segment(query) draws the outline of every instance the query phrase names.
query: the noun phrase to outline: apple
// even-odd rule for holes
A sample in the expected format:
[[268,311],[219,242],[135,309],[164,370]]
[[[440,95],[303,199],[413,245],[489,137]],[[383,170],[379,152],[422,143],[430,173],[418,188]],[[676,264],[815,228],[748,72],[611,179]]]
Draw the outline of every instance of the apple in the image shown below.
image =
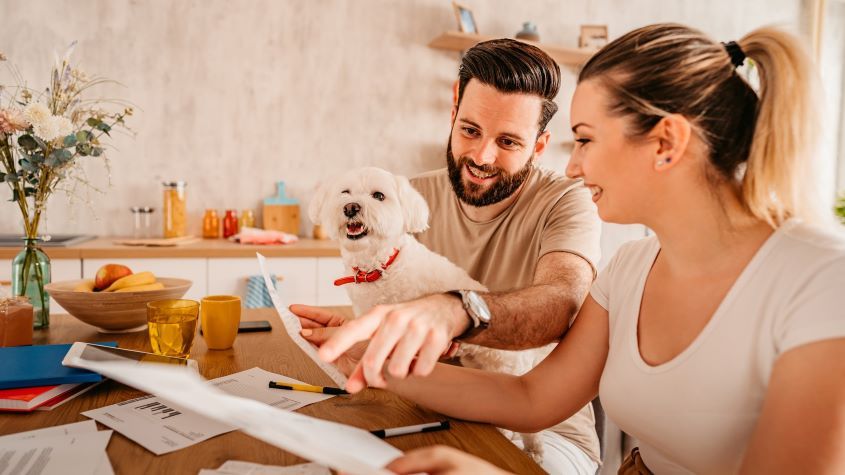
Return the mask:
[[126,266],[118,264],[106,264],[99,268],[95,276],[94,285],[94,291],[100,291],[107,288],[115,281],[121,278],[132,274],[133,272]]

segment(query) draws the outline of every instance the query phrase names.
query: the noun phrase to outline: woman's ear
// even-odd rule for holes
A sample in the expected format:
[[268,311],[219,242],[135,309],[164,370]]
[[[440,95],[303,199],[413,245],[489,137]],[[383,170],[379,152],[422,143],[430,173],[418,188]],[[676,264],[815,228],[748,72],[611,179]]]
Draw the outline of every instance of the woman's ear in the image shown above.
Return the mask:
[[429,209],[427,203],[422,195],[412,186],[407,178],[403,176],[395,176],[398,193],[398,199],[402,212],[404,223],[404,231],[407,233],[417,233],[425,231],[428,227]]
[[659,121],[652,130],[650,134],[651,138],[656,139],[658,145],[652,158],[653,162],[653,169],[656,171],[668,170],[684,159],[688,150],[692,131],[692,126],[688,119],[682,115],[678,114],[670,114]]

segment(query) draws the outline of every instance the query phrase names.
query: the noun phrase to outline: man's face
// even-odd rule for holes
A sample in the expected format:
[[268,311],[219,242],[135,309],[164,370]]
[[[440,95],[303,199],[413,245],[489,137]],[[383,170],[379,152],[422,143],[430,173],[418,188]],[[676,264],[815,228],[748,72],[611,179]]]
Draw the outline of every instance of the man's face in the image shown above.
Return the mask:
[[467,204],[478,207],[490,205],[506,199],[519,189],[529,175],[534,158],[541,154],[548,140],[548,132],[544,132],[538,140],[538,122],[542,107],[542,99],[537,96],[519,93],[505,94],[472,78],[465,88],[459,109],[453,108],[453,124],[447,149],[447,165],[453,189],[460,200]]

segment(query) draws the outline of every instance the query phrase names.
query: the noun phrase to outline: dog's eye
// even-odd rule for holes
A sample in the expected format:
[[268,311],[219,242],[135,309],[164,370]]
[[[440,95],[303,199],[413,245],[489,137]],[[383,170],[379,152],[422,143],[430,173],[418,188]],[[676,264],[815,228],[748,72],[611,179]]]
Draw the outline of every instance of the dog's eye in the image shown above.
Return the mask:
[[372,193],[372,197],[377,200],[380,201],[384,201],[385,197],[386,196],[382,193],[378,191]]
[[350,190],[348,189],[343,190],[341,193],[344,194],[350,194]]

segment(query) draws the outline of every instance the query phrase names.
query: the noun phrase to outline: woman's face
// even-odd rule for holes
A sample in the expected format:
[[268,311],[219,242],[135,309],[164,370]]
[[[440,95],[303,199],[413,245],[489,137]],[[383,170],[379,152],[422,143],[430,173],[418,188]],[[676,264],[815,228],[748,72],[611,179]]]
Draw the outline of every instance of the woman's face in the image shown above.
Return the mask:
[[600,217],[603,221],[626,224],[644,221],[641,215],[655,199],[654,193],[649,184],[652,174],[654,153],[658,146],[655,140],[633,140],[626,135],[628,121],[623,117],[609,114],[607,109],[608,95],[604,88],[595,80],[587,80],[577,86],[572,100],[570,118],[576,143],[566,170],[567,177],[584,179],[584,184],[590,189]]

